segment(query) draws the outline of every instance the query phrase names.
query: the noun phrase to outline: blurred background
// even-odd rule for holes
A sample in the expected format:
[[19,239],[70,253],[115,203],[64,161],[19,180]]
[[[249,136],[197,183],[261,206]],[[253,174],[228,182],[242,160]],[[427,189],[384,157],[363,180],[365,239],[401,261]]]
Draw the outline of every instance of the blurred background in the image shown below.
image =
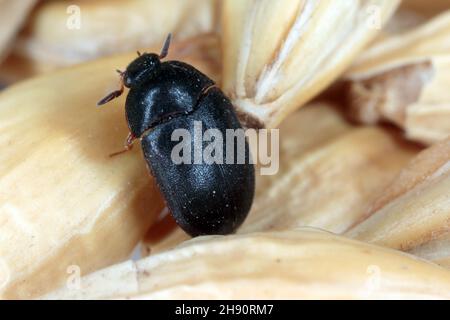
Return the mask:
[[0,86],[3,87],[35,75],[102,57],[158,45],[163,42],[169,30],[175,35],[175,40],[182,40],[202,34],[214,32],[217,28],[219,6],[216,0],[107,0],[40,0],[0,0]]
[[[0,88],[21,80],[45,72],[106,56],[161,44],[169,31],[175,35],[175,40],[181,40],[207,33],[214,33],[220,29],[220,0],[64,0],[0,0]],[[409,9],[403,19],[396,19],[393,28],[406,28],[412,24],[417,24],[417,19],[426,19],[449,8],[450,4],[448,0],[434,0],[431,5],[423,7],[423,0],[403,0],[403,7]],[[403,15],[406,10],[399,10]]]

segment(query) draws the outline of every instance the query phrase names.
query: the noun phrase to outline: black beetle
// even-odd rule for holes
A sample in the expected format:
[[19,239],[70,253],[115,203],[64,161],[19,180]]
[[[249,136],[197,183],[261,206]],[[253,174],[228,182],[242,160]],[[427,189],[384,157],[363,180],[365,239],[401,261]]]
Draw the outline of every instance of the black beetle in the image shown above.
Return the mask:
[[[160,55],[147,53],[141,54],[128,66],[125,72],[119,71],[122,85],[120,90],[113,92],[100,101],[97,105],[102,105],[121,95],[125,87],[130,88],[126,101],[126,116],[130,132],[126,141],[125,150],[116,154],[130,150],[134,139],[140,139],[143,153],[150,171],[153,175],[177,224],[191,236],[218,234],[223,235],[233,233],[244,221],[251,207],[254,195],[255,181],[254,167],[250,160],[250,153],[247,141],[245,141],[245,163],[175,164],[171,157],[172,151],[179,142],[172,140],[171,136],[175,129],[185,129],[194,137],[194,122],[201,122],[203,133],[208,129],[218,129],[225,138],[227,129],[243,129],[230,101],[211,79],[190,65],[179,61],[160,62],[167,56],[171,38],[169,34]],[[237,141],[233,139],[234,151],[237,152]],[[200,143],[204,149],[207,144],[203,139]],[[227,154],[223,143],[223,155]]]

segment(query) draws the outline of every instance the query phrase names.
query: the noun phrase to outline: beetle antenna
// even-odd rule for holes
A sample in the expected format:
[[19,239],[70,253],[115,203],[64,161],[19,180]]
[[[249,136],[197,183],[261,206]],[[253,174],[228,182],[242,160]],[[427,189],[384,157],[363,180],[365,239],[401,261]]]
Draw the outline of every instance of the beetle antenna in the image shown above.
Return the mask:
[[102,99],[97,103],[97,106],[100,106],[105,104],[116,98],[117,98],[123,94],[124,90],[124,79],[123,81],[124,76],[124,72],[120,71],[121,70],[116,70],[116,72],[118,72],[120,76],[120,88],[117,90],[112,92]]
[[137,51],[137,55],[140,57],[141,56],[141,52],[139,51]]
[[170,32],[167,37],[161,52],[160,57],[159,55],[160,59],[161,59],[165,58],[168,54],[171,40],[172,36],[172,35]]

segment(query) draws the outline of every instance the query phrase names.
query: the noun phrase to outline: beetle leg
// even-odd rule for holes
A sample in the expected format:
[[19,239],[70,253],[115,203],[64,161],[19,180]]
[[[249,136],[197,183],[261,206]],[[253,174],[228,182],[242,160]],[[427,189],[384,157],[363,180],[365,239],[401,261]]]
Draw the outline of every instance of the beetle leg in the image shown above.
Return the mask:
[[124,72],[120,71],[121,70],[116,70],[120,75],[120,89],[112,92],[102,99],[97,103],[97,106],[100,106],[105,104],[116,98],[117,98],[123,94],[124,90],[124,82],[123,80],[124,76]]
[[110,154],[110,157],[114,157],[120,155],[129,151],[132,150],[133,144],[136,139],[136,137],[131,133],[129,133],[126,140],[123,150]]

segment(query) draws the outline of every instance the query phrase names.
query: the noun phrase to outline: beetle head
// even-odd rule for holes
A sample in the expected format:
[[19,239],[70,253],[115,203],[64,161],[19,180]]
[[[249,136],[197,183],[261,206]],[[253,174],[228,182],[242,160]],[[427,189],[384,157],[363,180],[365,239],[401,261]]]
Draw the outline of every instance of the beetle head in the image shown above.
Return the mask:
[[160,58],[157,54],[144,53],[130,63],[126,70],[123,74],[123,78],[124,84],[127,88],[131,88],[139,84],[144,80],[150,78],[158,72],[161,63]]
[[138,51],[138,58],[136,59],[128,66],[126,71],[122,75],[124,83],[126,87],[130,88],[137,85],[146,79],[150,78],[158,73],[161,60],[167,56],[170,45],[171,39],[171,34],[169,34],[165,42],[160,55],[152,53],[151,54],[147,53],[141,55]]
[[128,88],[135,87],[147,79],[151,78],[159,72],[161,60],[167,56],[171,40],[171,34],[169,34],[165,42],[160,55],[146,53],[142,55],[138,52],[138,57],[131,63],[130,63],[125,72],[118,71],[121,77],[121,85],[120,89],[112,92],[97,103],[98,106],[105,104],[114,99],[122,95],[124,91],[124,86]]

